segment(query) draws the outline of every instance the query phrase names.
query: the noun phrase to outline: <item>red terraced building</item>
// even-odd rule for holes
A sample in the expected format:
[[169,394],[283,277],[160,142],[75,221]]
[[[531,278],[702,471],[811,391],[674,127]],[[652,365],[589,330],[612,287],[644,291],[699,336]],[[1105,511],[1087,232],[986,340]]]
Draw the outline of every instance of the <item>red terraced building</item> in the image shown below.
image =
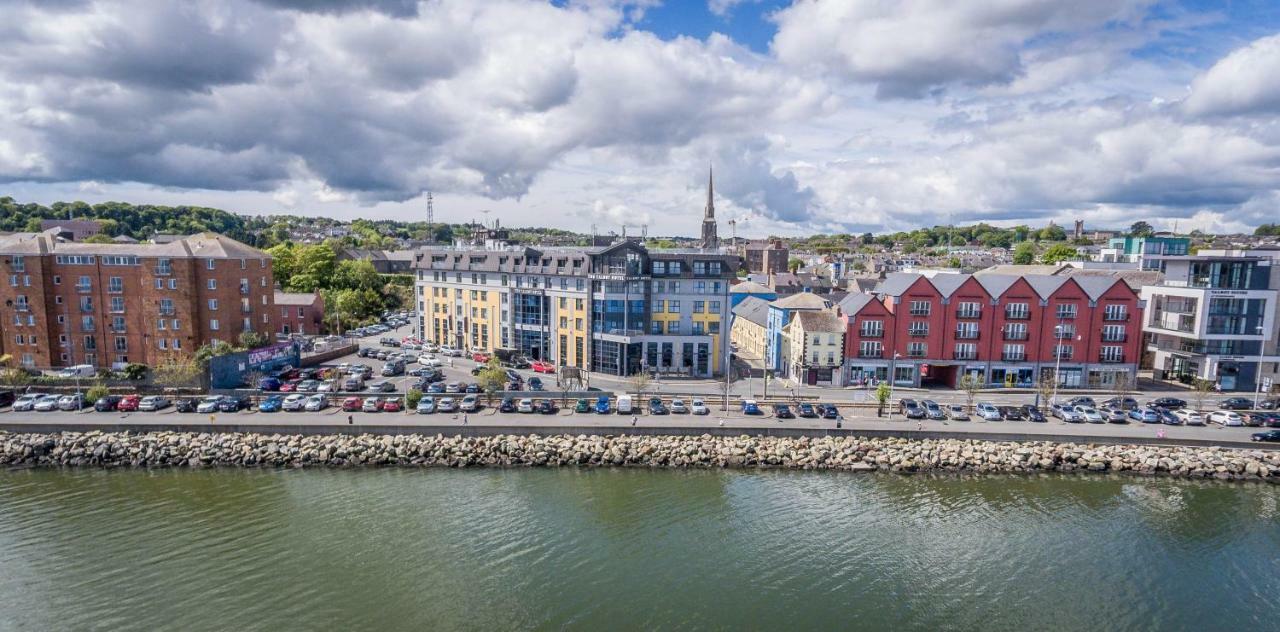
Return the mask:
[[941,274],[893,273],[868,294],[849,294],[838,306],[847,326],[844,370],[847,385],[887,380],[892,373],[895,385],[956,387],[963,375],[972,375],[988,386],[1030,387],[1057,374],[1061,386],[1106,388],[1134,380],[1141,347],[1140,324],[1143,305],[1136,291],[1118,277],[984,274]]

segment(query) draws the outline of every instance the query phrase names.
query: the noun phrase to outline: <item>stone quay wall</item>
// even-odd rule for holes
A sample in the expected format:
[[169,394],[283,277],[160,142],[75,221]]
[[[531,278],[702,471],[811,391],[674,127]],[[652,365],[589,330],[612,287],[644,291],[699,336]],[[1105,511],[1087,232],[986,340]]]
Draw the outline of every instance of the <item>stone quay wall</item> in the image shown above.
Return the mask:
[[301,435],[185,432],[117,433],[93,431],[50,433],[0,433],[0,467],[54,467],[73,466],[155,468],[189,467],[484,467],[621,466],[663,468],[743,468],[853,471],[1007,473],[1069,472],[1101,472],[1280,482],[1280,451],[1201,447],[1140,445],[1095,445],[1055,442],[994,442],[971,439],[911,439],[887,437],[817,437],[588,435],[467,437],[435,435]]

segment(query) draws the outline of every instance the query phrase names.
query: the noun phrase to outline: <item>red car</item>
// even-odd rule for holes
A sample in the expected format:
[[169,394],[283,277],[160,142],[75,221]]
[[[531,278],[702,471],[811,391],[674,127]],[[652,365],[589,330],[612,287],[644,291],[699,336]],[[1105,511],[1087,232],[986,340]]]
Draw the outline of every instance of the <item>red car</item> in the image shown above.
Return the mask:
[[283,381],[295,380],[300,378],[300,370],[296,368],[290,368],[279,373],[276,377]]
[[490,359],[489,355],[482,353],[473,353],[472,356],[473,361],[480,363],[487,363]]
[[532,362],[531,367],[535,373],[555,374],[555,365],[541,360]]
[[297,387],[301,380],[297,379],[293,379],[286,382],[282,383],[279,389],[280,392],[296,392]]
[[400,412],[402,409],[400,399],[386,399],[381,404],[381,410],[384,412]]
[[347,397],[342,402],[341,407],[344,412],[359,412],[363,404],[362,398],[356,397]]
[[119,403],[116,409],[119,411],[137,411],[142,397],[139,395],[134,394],[125,396]]

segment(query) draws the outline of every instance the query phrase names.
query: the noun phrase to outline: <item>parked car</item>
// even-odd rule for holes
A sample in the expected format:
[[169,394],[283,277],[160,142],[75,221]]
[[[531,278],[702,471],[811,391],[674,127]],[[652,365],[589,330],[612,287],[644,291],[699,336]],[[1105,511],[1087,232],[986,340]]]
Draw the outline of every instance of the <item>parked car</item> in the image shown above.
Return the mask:
[[[591,410],[591,403],[589,399],[585,398],[578,398],[575,404],[574,411],[576,413],[589,413]],[[506,398],[503,403],[505,404],[512,399]],[[503,409],[502,412],[511,412],[511,411]],[[514,408],[514,403],[512,403],[512,408]]]
[[300,393],[296,393],[286,396],[282,403],[282,410],[289,412],[297,412],[303,410],[308,396]]
[[131,394],[123,397],[117,406],[117,411],[128,412],[138,411],[142,397],[136,394]]
[[537,377],[532,377],[527,380],[528,386],[531,391],[540,391],[544,390],[543,383],[541,379]]
[[1103,415],[1105,420],[1110,423],[1127,423],[1128,419],[1128,413],[1123,409],[1118,406],[1099,408],[1099,413]]
[[451,397],[443,397],[437,401],[437,411],[443,413],[458,412],[458,401]]
[[833,404],[818,404],[817,407],[820,413],[820,416],[825,419],[839,419],[840,415],[837,407]]
[[46,395],[35,401],[32,410],[39,412],[47,412],[57,410],[60,397],[61,396],[49,394],[51,395]]
[[18,412],[24,412],[33,410],[34,405],[38,400],[47,395],[46,393],[27,393],[17,398],[14,402],[12,406],[13,411]]
[[689,410],[683,399],[675,398],[671,400],[670,408],[670,412],[674,414],[687,414]]
[[665,415],[669,414],[669,410],[659,397],[652,397],[648,403],[648,410],[650,415]]
[[594,409],[597,414],[610,414],[610,400],[608,396],[602,395],[597,398]]
[[795,417],[788,406],[785,404],[774,404],[773,409],[774,417],[778,419],[790,419]]
[[488,354],[482,353],[472,353],[471,357],[473,361],[479,364],[484,364],[488,362],[490,358]]
[[189,397],[176,400],[174,404],[176,412],[183,413],[192,413],[196,412],[201,399]]
[[363,405],[363,400],[359,397],[352,396],[344,399],[341,404],[341,407],[344,412],[356,412],[361,410]]
[[462,382],[458,381],[450,381],[445,387],[445,392],[450,393],[460,393],[463,387]]
[[460,405],[460,410],[467,412],[475,412],[480,409],[479,398],[476,394],[469,394],[462,398]]
[[1090,406],[1078,405],[1075,407],[1075,411],[1080,414],[1085,422],[1090,423],[1104,423],[1107,421],[1098,410]]
[[1093,398],[1086,396],[1079,396],[1068,400],[1067,404],[1073,406],[1073,407],[1082,406],[1090,408],[1096,408],[1097,406]]
[[380,398],[376,396],[364,398],[361,408],[361,412],[380,412],[382,409],[382,404]]
[[99,412],[110,412],[115,411],[122,397],[118,395],[107,395],[97,400],[94,404],[94,409]]
[[1252,408],[1252,400],[1242,397],[1233,397],[1222,400],[1219,405],[1219,408],[1225,410],[1247,410]]
[[807,402],[802,402],[797,405],[797,416],[804,418],[817,418],[817,413],[812,404]]
[[555,372],[555,366],[551,363],[539,360],[531,363],[531,368],[535,373],[554,374]]
[[1161,423],[1167,425],[1179,425],[1182,423],[1172,410],[1165,408],[1157,408],[1152,409],[1156,414],[1160,422]]
[[1001,421],[1002,417],[1000,411],[994,404],[987,402],[980,402],[975,407],[975,411],[980,418],[987,421]]
[[221,412],[236,412],[252,407],[252,400],[246,395],[227,395],[222,397],[217,409]]
[[1259,409],[1268,410],[1274,410],[1280,407],[1280,398],[1269,398],[1259,402],[1258,407]]
[[403,375],[404,374],[405,366],[403,362],[396,360],[398,361],[390,361],[385,363],[380,372],[382,376],[387,377]]
[[1219,423],[1225,427],[1230,426],[1243,426],[1243,420],[1240,414],[1231,410],[1219,410],[1209,413],[1208,421],[1214,423]]
[[282,409],[282,405],[285,398],[286,397],[278,394],[269,396],[264,399],[259,403],[258,408],[259,412],[268,413],[278,412]]
[[922,419],[926,416],[924,410],[915,400],[905,398],[900,401],[900,412],[905,415],[907,419]]
[[153,395],[145,397],[139,402],[138,411],[156,411],[164,409],[171,405],[170,401],[167,397]]
[[1029,421],[1036,422],[1046,422],[1047,420],[1045,415],[1038,407],[1028,404],[1021,407],[1024,415]]
[[1183,424],[1190,426],[1201,426],[1205,425],[1204,417],[1200,412],[1193,410],[1184,408],[1178,410],[1174,413]]
[[694,415],[709,415],[709,410],[703,399],[694,398],[691,402],[691,413]]
[[998,406],[997,408],[1003,419],[1011,421],[1021,421],[1025,420],[1025,414],[1021,408],[1017,406]]
[[523,398],[518,401],[516,406],[517,412],[525,414],[534,412],[534,403],[532,399],[527,398]]
[[965,407],[961,405],[951,405],[948,409],[948,414],[950,419],[958,421],[966,421],[970,420],[970,417],[966,411]]
[[[461,349],[454,348],[447,346],[441,346],[438,352],[442,355],[450,357],[461,357],[464,355]],[[487,358],[485,361],[487,362]]]
[[1131,397],[1126,396],[1122,397],[1116,396],[1103,401],[1101,406],[1106,406],[1117,407],[1125,411],[1132,410],[1139,407],[1138,401]]
[[[218,395],[211,395],[202,399],[197,406],[197,413],[213,413],[219,410],[218,406],[222,400],[222,396]],[[125,402],[121,402],[121,406],[125,406]]]
[[1260,427],[1266,424],[1267,414],[1262,412],[1254,412],[1252,413],[1242,413],[1242,417],[1245,425],[1251,427]]
[[1055,417],[1067,423],[1084,423],[1084,416],[1077,412],[1074,407],[1068,404],[1053,404],[1050,408],[1050,414]]
[[308,397],[304,405],[304,410],[311,412],[315,412],[323,410],[329,406],[328,396],[321,394],[316,394]]
[[58,409],[64,411],[78,411],[90,405],[81,393],[64,395],[58,399]]
[[445,391],[445,386],[443,382],[433,382],[427,387],[426,392],[433,394],[443,394]]
[[1153,424],[1161,423],[1160,416],[1154,409],[1138,409],[1136,408],[1128,412],[1128,418],[1142,423]]
[[1181,399],[1170,397],[1159,397],[1148,402],[1147,407],[1160,407],[1170,409],[1178,409],[1187,407],[1187,402]]
[[403,404],[401,399],[396,397],[382,399],[381,408],[382,412],[401,412],[403,409]]
[[927,399],[920,402],[921,406],[924,410],[927,418],[935,420],[943,420],[947,417],[946,413],[938,403],[933,400]]
[[419,401],[416,407],[416,414],[433,414],[436,410],[436,403],[434,399],[435,398],[423,396]]
[[633,401],[632,396],[625,394],[617,395],[615,402],[615,406],[617,414],[633,414]]
[[1280,430],[1269,430],[1263,432],[1253,433],[1251,436],[1251,440],[1257,442],[1280,442]]
[[394,392],[396,389],[394,383],[388,380],[385,380],[377,382],[368,385],[368,389],[376,393],[378,392],[387,393]]
[[257,386],[259,390],[266,391],[278,391],[283,383],[278,377],[264,377],[259,380]]
[[742,412],[746,415],[762,415],[763,413],[755,400],[744,400],[742,404]]

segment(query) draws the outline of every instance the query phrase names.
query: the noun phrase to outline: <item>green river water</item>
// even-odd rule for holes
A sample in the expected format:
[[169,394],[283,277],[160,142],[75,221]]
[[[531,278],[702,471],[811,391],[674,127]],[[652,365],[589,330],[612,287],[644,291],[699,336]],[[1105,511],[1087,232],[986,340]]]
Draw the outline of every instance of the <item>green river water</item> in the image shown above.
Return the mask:
[[186,471],[23,470],[0,472],[0,630],[414,630],[639,629],[1280,630],[1280,486],[1101,477],[939,477],[796,472],[565,470],[230,470]]

